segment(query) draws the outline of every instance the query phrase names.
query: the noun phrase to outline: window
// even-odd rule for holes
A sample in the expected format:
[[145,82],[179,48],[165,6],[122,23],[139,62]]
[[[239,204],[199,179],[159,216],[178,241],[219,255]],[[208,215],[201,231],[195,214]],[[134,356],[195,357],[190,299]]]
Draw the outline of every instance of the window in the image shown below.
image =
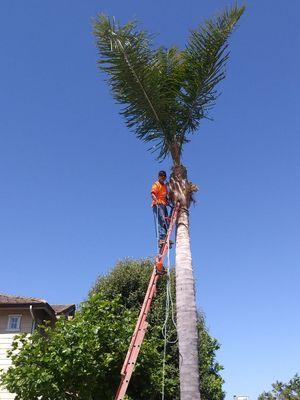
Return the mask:
[[9,315],[8,320],[7,331],[20,331],[21,315]]

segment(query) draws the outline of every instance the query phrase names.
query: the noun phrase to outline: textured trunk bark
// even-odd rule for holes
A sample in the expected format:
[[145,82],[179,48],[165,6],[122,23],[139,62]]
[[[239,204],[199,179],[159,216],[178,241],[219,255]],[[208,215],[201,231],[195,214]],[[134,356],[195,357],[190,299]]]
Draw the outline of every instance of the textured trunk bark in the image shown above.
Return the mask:
[[200,400],[199,379],[198,337],[197,326],[197,315],[195,293],[195,288],[192,264],[189,230],[189,214],[187,208],[189,207],[192,192],[196,190],[196,186],[191,184],[187,178],[187,172],[185,167],[174,165],[170,181],[170,186],[172,197],[174,202],[180,201],[182,207],[180,211],[177,223],[176,242],[176,255],[175,259],[176,271],[176,290],[177,324],[178,340],[180,357],[179,361],[180,377],[180,400]]
[[180,374],[180,400],[200,400],[199,381],[198,339],[197,326],[197,318],[195,294],[195,289],[190,246],[189,227],[189,222],[188,211],[181,211],[178,220],[176,239],[176,257],[175,261],[176,267],[176,293],[177,315],[177,325],[179,348],[180,358],[179,362]]

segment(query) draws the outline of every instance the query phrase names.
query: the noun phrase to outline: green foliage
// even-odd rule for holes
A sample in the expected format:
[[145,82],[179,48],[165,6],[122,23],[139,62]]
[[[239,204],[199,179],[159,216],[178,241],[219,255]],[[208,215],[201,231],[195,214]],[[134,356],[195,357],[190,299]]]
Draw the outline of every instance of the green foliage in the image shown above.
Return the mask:
[[115,20],[103,15],[99,15],[94,22],[94,32],[99,53],[99,66],[107,75],[114,99],[123,106],[122,112],[128,127],[134,130],[138,138],[146,142],[154,142],[153,150],[159,150],[158,159],[164,159],[170,152],[173,158],[181,154],[183,144],[188,141],[187,135],[197,130],[200,119],[208,117],[208,111],[214,103],[217,97],[216,86],[225,76],[225,65],[228,58],[227,45],[228,39],[234,27],[245,10],[236,6],[208,21],[201,27],[192,31],[187,46],[183,51],[175,47],[169,49],[162,47],[154,49],[151,36],[144,30],[139,30],[135,21],[126,24],[122,26],[118,25]]
[[[113,296],[120,294],[122,303],[127,309],[134,310],[137,316],[141,306],[153,266],[150,260],[136,261],[129,259],[119,262],[116,266],[109,274],[100,277],[91,292],[102,293],[106,296]],[[162,326],[165,318],[166,286],[166,276],[161,278],[158,286],[157,295],[153,303],[148,320],[150,325],[143,346],[151,340],[155,344],[160,357],[156,364],[148,365],[147,370],[141,361],[144,348],[142,347],[140,360],[132,379],[128,393],[135,399],[142,399],[145,397],[139,397],[142,381],[143,383],[152,367],[156,370],[157,376],[152,372],[152,376],[158,377],[158,381],[156,385],[158,392],[151,390],[148,395],[147,399],[159,400],[162,396],[159,394],[162,372],[162,353],[163,349]],[[220,348],[217,340],[210,336],[205,326],[204,316],[198,312],[199,351],[201,384],[200,391],[202,400],[221,400],[225,397],[222,388],[223,380],[219,373],[224,368],[215,361],[216,351]],[[166,385],[165,390],[166,400],[174,400],[179,399],[179,375],[178,362],[179,358],[178,349],[178,343],[167,345]],[[176,329],[172,323],[170,318],[168,322],[168,339],[175,342],[177,337]],[[174,311],[176,306],[175,301],[175,275],[173,270],[171,276],[171,283]]]
[[277,383],[272,384],[272,390],[268,392],[264,392],[259,396],[258,400],[299,400],[300,398],[300,377],[297,373],[288,383],[284,383],[277,381],[275,382]]
[[[48,326],[36,331],[30,336],[21,335],[15,340],[10,355],[12,359],[12,366],[2,377],[1,382],[12,392],[17,394],[16,400],[70,400],[74,399],[87,400],[106,400],[113,399],[120,379],[120,372],[134,327],[145,293],[153,266],[150,260],[135,261],[129,259],[118,263],[110,273],[99,278],[90,293],[87,301],[83,302],[73,320],[59,319],[54,328]],[[161,395],[163,348],[162,325],[165,318],[166,276],[159,281],[158,290],[148,320],[149,326],[128,391],[128,400],[161,400]],[[200,338],[200,356],[201,390],[202,400],[220,400],[224,398],[222,387],[223,381],[219,373],[222,368],[215,360],[215,353],[219,346],[216,340],[210,336],[206,329],[203,316],[199,314],[198,327]],[[179,400],[178,347],[176,343],[167,345],[167,359],[165,388],[166,400]],[[169,319],[168,328],[168,336],[171,341],[176,341],[176,329]],[[171,276],[173,300],[175,303],[175,280],[173,272]]]
[[[12,360],[12,364],[7,373],[2,376],[1,382],[12,392],[17,394],[16,399],[21,400],[49,399],[58,400],[80,399],[84,400],[113,398],[113,388],[117,385],[119,370],[135,321],[131,312],[123,307],[118,298],[108,299],[99,293],[92,296],[82,304],[81,311],[77,313],[74,319],[70,321],[59,319],[54,328],[46,326],[41,330],[37,330],[30,336],[21,335],[14,341],[12,350],[9,354]],[[22,349],[17,352],[18,347]]]
[[[154,299],[148,319],[149,324],[146,336],[137,361],[137,365],[134,373],[132,377],[128,392],[129,396],[133,399],[161,400],[162,362],[163,360],[162,355],[164,342],[162,335],[162,325],[165,318],[165,304],[166,294],[165,290],[166,280],[164,276],[160,281],[155,299]],[[102,293],[106,296],[113,297],[119,294],[121,302],[125,307],[133,312],[137,318],[141,307],[153,268],[153,265],[150,260],[135,261],[135,260],[128,259],[118,263],[110,273],[104,276],[99,277],[91,293]],[[177,399],[177,395],[179,382],[178,371],[178,359],[177,348],[168,346],[168,363],[166,367],[166,379],[165,386],[166,400],[171,399]],[[145,354],[150,346],[156,349],[156,359],[145,359]],[[176,332],[175,328],[170,326],[169,337],[172,340],[176,339]],[[175,296],[174,289],[174,276],[173,279],[173,293]]]

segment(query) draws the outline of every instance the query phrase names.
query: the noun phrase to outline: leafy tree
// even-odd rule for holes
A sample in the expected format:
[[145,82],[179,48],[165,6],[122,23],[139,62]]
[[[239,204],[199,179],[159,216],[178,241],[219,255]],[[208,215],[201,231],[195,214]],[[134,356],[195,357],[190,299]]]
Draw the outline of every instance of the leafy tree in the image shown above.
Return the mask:
[[[16,400],[106,400],[113,399],[120,379],[120,372],[152,269],[152,263],[148,260],[138,261],[126,260],[121,262],[108,274],[99,278],[89,295],[87,301],[83,302],[73,320],[59,319],[54,327],[47,326],[41,327],[30,336],[20,335],[15,339],[10,356],[12,360],[12,367],[2,375],[1,384],[6,385],[9,391],[16,394]],[[161,399],[163,337],[161,331],[165,313],[166,279],[164,276],[158,286],[158,291],[149,320],[150,324],[128,392],[128,400],[157,400]],[[199,314],[198,329],[201,339],[199,351],[201,363],[200,368],[202,378],[201,391],[203,400],[223,400],[222,385],[223,381],[219,374],[222,368],[215,360],[215,353],[219,346],[216,340],[209,335],[205,327],[203,316]],[[167,346],[166,383],[165,390],[166,400],[179,400],[178,357],[178,344]],[[168,332],[169,339],[176,340],[176,329],[170,322]],[[174,275],[172,274],[173,298],[175,301],[174,284]]]
[[174,203],[180,202],[181,207],[177,223],[176,248],[177,324],[181,360],[180,365],[180,382],[181,400],[200,400],[199,386],[197,320],[197,315],[189,232],[189,217],[188,212],[193,192],[197,190],[197,186],[189,182],[186,169],[182,164],[181,158],[184,144],[190,141],[189,134],[197,132],[201,119],[209,117],[209,112],[218,97],[216,86],[225,76],[225,65],[228,58],[228,38],[244,11],[244,7],[234,6],[192,31],[185,49],[181,50],[176,47],[154,49],[151,36],[146,31],[138,29],[136,21],[120,26],[107,16],[101,15],[96,18],[94,25],[94,32],[99,53],[99,67],[107,75],[114,99],[123,106],[121,113],[124,117],[128,128],[134,131],[137,137],[145,142],[153,144],[150,150],[159,152],[157,158],[161,160],[168,156],[173,160],[173,166],[170,180],[171,194]]
[[[91,293],[101,293],[106,296],[113,297],[117,295],[121,296],[122,305],[134,312],[137,317],[141,307],[153,267],[151,260],[136,261],[128,259],[118,263],[110,273],[104,276],[99,277]],[[202,400],[221,400],[225,397],[222,388],[223,380],[219,372],[224,368],[215,360],[216,352],[219,348],[217,340],[210,336],[206,328],[203,314],[198,311],[197,325],[197,329],[200,339],[198,348],[200,364],[200,375],[201,379],[200,391]],[[143,347],[149,339],[153,340],[157,345],[157,350],[161,355],[163,350],[162,329],[162,324],[165,318],[166,306],[166,277],[162,277],[157,290],[157,295],[154,301],[148,318],[149,326],[141,351],[143,353]],[[178,375],[179,367],[178,363],[179,357],[176,326],[172,323],[171,314],[167,326],[169,342],[176,342],[167,346],[166,383],[165,391],[166,395],[166,399],[174,400],[180,398],[179,393],[179,377]],[[148,372],[145,368],[142,357],[138,358],[138,365],[132,377],[128,392],[134,399],[140,399],[139,395],[141,388],[141,384],[146,379]],[[153,399],[160,399],[162,364],[162,355],[158,363],[154,368],[158,371],[158,392],[153,391]],[[176,305],[175,284],[175,275],[173,269],[170,277],[171,283],[173,304],[175,309]]]
[[263,392],[258,398],[258,400],[299,400],[300,398],[300,377],[297,373],[288,383],[284,383],[277,381],[273,384],[272,385],[272,390],[268,392]]
[[[78,399],[82,400],[101,399],[112,399],[112,387],[116,387],[119,371],[119,367],[123,358],[122,353],[126,351],[127,342],[134,323],[132,313],[122,306],[117,296],[108,300],[100,293],[89,297],[87,301],[83,303],[80,311],[75,316],[73,320],[59,319],[54,328],[47,326],[41,327],[30,336],[20,335],[14,340],[12,349],[9,354],[12,360],[12,365],[1,379],[1,383],[5,385],[9,391],[16,393],[16,400],[35,400],[39,399],[64,400]],[[149,348],[144,349],[146,354]]]

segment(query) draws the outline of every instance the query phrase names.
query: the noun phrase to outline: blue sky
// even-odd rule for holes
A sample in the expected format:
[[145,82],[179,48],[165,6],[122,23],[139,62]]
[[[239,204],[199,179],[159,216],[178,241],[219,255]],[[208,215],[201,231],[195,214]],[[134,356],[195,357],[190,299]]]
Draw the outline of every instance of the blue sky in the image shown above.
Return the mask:
[[[125,127],[102,76],[96,69],[96,55],[91,22],[98,11],[113,15],[122,22],[137,17],[149,31],[158,33],[156,44],[184,46],[189,30],[231,2],[223,0],[205,1],[152,1],[38,0],[2,0],[0,20],[1,78],[0,103],[0,246],[1,292],[45,298],[50,303],[78,303],[85,298],[98,275],[106,272],[119,260],[127,256],[136,258],[153,256],[155,249],[153,221],[150,207],[149,188],[159,168],[170,169],[170,160],[158,165],[152,154]],[[196,206],[191,208],[191,232],[198,305],[205,313],[210,332],[222,343],[217,359],[224,365],[225,389],[229,400],[235,394],[246,394],[253,400],[277,379],[286,381],[299,371],[300,348],[299,343],[300,218],[299,103],[299,20],[300,6],[298,1],[281,2],[265,1],[248,1],[247,10],[230,42],[231,57],[227,69],[227,79],[219,86],[222,93],[212,113],[214,122],[205,121],[184,151],[184,162],[188,169],[190,179],[201,187]]]

